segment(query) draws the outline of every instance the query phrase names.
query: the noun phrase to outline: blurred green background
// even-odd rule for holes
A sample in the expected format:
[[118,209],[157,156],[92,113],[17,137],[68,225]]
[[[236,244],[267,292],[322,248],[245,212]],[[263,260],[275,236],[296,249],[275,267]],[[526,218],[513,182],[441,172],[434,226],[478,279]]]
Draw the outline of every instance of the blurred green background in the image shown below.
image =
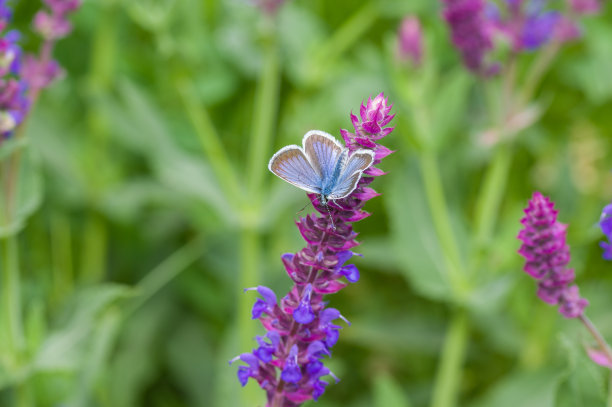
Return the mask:
[[[1,372],[0,405],[15,406],[24,385],[36,406],[264,406],[263,395],[252,382],[243,390],[227,360],[253,348],[261,327],[249,318],[254,293],[242,294],[242,288],[263,284],[283,295],[291,288],[279,256],[304,247],[294,221],[307,200],[305,194],[268,173],[266,160],[281,146],[298,143],[306,131],[319,128],[339,137],[339,128],[351,129],[349,113],[358,111],[360,102],[383,91],[394,105],[396,130],[382,142],[396,151],[380,167],[389,173],[372,184],[382,195],[366,205],[372,216],[358,223],[361,280],[327,300],[353,323],[343,329],[328,366],[340,378],[314,406],[431,406],[447,331],[457,332],[463,367],[449,373],[458,387],[458,405],[473,407],[605,406],[608,372],[588,361],[582,346],[592,340],[576,320],[566,320],[535,296],[535,282],[523,272],[516,238],[523,207],[535,189],[556,200],[562,222],[569,223],[569,240],[581,293],[592,302],[586,313],[612,341],[612,272],[601,256],[597,223],[602,207],[612,199],[612,10],[583,20],[583,39],[563,47],[531,103],[542,117],[501,147],[511,151],[508,177],[490,238],[477,249],[478,266],[470,271],[460,302],[453,293],[426,196],[422,158],[435,152],[448,204],[454,240],[466,265],[472,263],[479,190],[496,149],[482,143],[480,136],[493,125],[488,109],[496,97],[496,81],[485,83],[465,72],[441,19],[439,2],[428,0],[349,1],[289,0],[272,19],[242,0],[88,0],[74,17],[75,31],[57,46],[56,55],[67,75],[44,93],[28,125],[29,155],[22,181],[27,191],[20,205],[32,213],[19,237],[25,334],[29,363],[20,373]],[[412,13],[421,18],[428,44],[420,70],[397,62],[396,35],[401,19]],[[424,140],[414,131],[419,103],[429,107],[436,140]],[[16,8],[16,26],[26,30],[39,2],[21,1]],[[424,78],[423,92],[410,99],[406,90]],[[528,67],[538,55],[524,55],[519,70]],[[36,37],[25,35],[24,48],[36,48]]]

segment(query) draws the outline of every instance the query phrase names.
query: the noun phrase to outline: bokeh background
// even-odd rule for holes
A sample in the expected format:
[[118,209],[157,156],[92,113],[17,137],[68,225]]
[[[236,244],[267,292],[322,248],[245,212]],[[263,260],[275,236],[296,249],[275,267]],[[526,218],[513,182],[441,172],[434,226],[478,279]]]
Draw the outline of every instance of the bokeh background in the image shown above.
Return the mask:
[[[395,151],[380,166],[389,173],[373,185],[382,195],[366,205],[372,216],[358,223],[361,281],[328,298],[353,324],[343,329],[328,366],[340,378],[314,406],[429,406],[438,376],[442,350],[450,326],[464,333],[462,369],[454,372],[460,406],[481,407],[605,406],[609,372],[589,361],[582,346],[592,340],[578,321],[566,319],[535,296],[535,284],[523,271],[516,238],[523,207],[535,189],[556,200],[562,222],[568,223],[572,262],[582,294],[592,302],[586,313],[612,341],[612,272],[601,256],[598,222],[602,207],[612,199],[612,9],[582,20],[583,38],[563,47],[531,102],[541,117],[502,147],[512,149],[510,170],[490,241],[478,251],[478,267],[472,270],[461,303],[453,296],[424,189],[422,157],[428,153],[413,129],[418,112],[404,90],[422,77],[418,70],[434,71],[420,100],[432,110],[431,121],[439,128],[436,155],[461,257],[470,264],[478,197],[484,174],[497,150],[481,140],[494,121],[488,110],[497,85],[467,73],[451,43],[438,2],[429,0],[334,1],[292,0],[283,5],[274,19],[242,0],[87,0],[74,18],[75,32],[58,44],[56,54],[67,74],[44,93],[28,126],[30,171],[22,176],[28,191],[20,205],[32,214],[19,236],[25,329],[31,363],[24,377],[37,406],[264,406],[263,395],[253,383],[242,389],[228,360],[256,345],[252,338],[262,330],[249,316],[255,294],[241,292],[244,287],[266,284],[282,294],[291,288],[279,256],[304,246],[294,222],[307,200],[305,194],[271,175],[266,160],[281,146],[298,143],[306,131],[319,128],[339,137],[339,128],[350,128],[349,112],[357,112],[362,101],[383,91],[394,104],[396,130],[384,142]],[[397,62],[397,31],[402,17],[416,14],[423,24],[427,47],[420,69]],[[27,0],[16,4],[16,26],[26,30],[39,3]],[[15,377],[2,371],[0,405],[15,406]],[[38,39],[26,34],[23,47],[34,50]],[[528,67],[538,54],[523,55],[520,67]]]

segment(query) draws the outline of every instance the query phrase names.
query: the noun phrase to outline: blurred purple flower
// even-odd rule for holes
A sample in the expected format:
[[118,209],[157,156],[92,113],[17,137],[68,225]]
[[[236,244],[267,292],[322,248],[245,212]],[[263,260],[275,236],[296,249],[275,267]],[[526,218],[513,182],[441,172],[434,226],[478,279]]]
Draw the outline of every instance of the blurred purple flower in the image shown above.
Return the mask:
[[40,34],[44,41],[42,46],[38,55],[27,55],[24,60],[23,66],[21,72],[22,77],[28,84],[31,103],[35,102],[41,89],[49,86],[53,81],[61,76],[63,71],[57,61],[52,59],[52,51],[56,41],[68,35],[72,30],[72,26],[68,19],[69,14],[77,10],[81,4],[81,0],[44,0],[44,2],[49,9],[49,11],[40,10],[34,17],[33,24],[34,30]]
[[255,0],[255,3],[265,14],[273,16],[274,15],[278,12],[278,10],[286,0]]
[[496,73],[496,66],[486,63],[486,56],[493,48],[492,34],[491,25],[485,14],[485,4],[484,0],[442,0],[444,4],[443,15],[451,30],[451,35],[453,43],[460,52],[466,67],[473,72],[481,75],[488,76]]
[[[359,244],[351,224],[370,215],[362,209],[366,201],[378,195],[375,191],[368,187],[375,177],[385,173],[371,166],[359,181],[357,188],[348,197],[330,202],[326,208],[322,206],[317,194],[308,195],[319,214],[306,215],[297,222],[298,228],[306,242],[306,247],[296,253],[288,253],[281,256],[286,272],[295,284],[289,293],[278,301],[276,294],[269,288],[261,286],[247,289],[258,293],[260,297],[255,302],[252,311],[253,319],[259,319],[267,332],[265,336],[256,338],[259,346],[250,353],[243,353],[229,363],[240,360],[245,364],[238,368],[238,378],[243,387],[251,377],[267,392],[268,406],[296,407],[311,399],[317,400],[324,392],[327,384],[321,377],[329,375],[338,380],[322,362],[323,357],[331,355],[331,349],[337,342],[341,326],[334,322],[339,319],[348,322],[337,309],[328,307],[323,295],[334,293],[359,280],[359,272],[353,264],[344,264],[356,254],[350,250]],[[382,93],[361,106],[359,118],[351,114],[355,132],[342,130],[342,135],[349,150],[368,148],[375,151],[375,165],[392,151],[376,143],[394,129],[387,126],[393,117],[390,113],[391,107]]]
[[29,105],[26,95],[26,83],[18,76],[20,67],[20,61],[22,56],[22,52],[18,42],[21,36],[19,32],[15,30],[3,32],[10,22],[12,14],[11,9],[7,6],[6,1],[0,0],[0,143],[5,139],[11,136],[16,128],[22,122],[28,111]]
[[610,205],[605,206],[602,212],[599,224],[602,232],[606,237],[608,241],[606,242],[604,241],[600,242],[600,247],[604,250],[603,257],[606,260],[612,260],[612,204],[608,204]]
[[35,15],[33,23],[34,29],[42,35],[44,40],[38,56],[23,54],[18,44],[21,34],[15,30],[3,32],[10,22],[12,12],[6,0],[0,0],[0,136],[0,140],[10,137],[15,130],[24,120],[42,88],[46,87],[63,72],[58,63],[52,59],[52,51],[56,40],[68,34],[71,30],[71,26],[67,19],[68,14],[76,10],[81,4],[81,0],[43,0],[51,12],[40,11]]
[[[575,19],[556,10],[548,8],[546,0],[508,0],[498,3],[482,0],[442,0],[444,4],[443,16],[451,28],[453,45],[462,53],[464,63],[469,70],[484,76],[489,76],[499,72],[499,64],[487,63],[487,55],[494,50],[498,39],[510,44],[514,53],[533,52],[552,42],[564,43],[580,37],[581,31]],[[594,0],[569,0],[575,15],[579,15],[599,12],[599,3]]]
[[518,252],[527,260],[523,270],[538,281],[538,288],[537,295],[545,302],[552,305],[559,305],[559,312],[567,318],[574,318],[582,316],[584,308],[588,305],[588,301],[580,297],[577,285],[571,285],[574,280],[574,271],[566,267],[570,259],[569,247],[566,242],[566,230],[567,226],[557,221],[557,215],[558,211],[554,209],[554,203],[540,193],[535,191],[521,221],[524,227],[519,233],[518,238],[523,242]]
[[18,73],[20,66],[20,60],[22,52],[18,44],[21,36],[19,32],[14,30],[8,32],[2,37],[0,37],[0,77],[10,74],[16,75]]
[[49,86],[52,82],[63,74],[63,71],[59,64],[54,60],[50,60],[47,62],[43,62],[34,56],[32,55],[26,55],[24,58],[21,71],[21,76],[28,84],[31,89],[41,89]]
[[421,25],[418,19],[412,15],[403,19],[398,32],[398,56],[401,61],[409,61],[414,66],[418,66],[422,63],[423,49],[423,42]]
[[51,41],[63,38],[71,32],[72,26],[67,19],[68,14],[77,10],[81,3],[79,0],[44,0],[45,4],[49,7],[50,12],[40,11],[35,15],[33,23],[35,30],[46,40]]
[[519,38],[518,49],[531,51],[536,50],[551,40],[555,31],[555,28],[560,19],[560,13],[552,11],[544,12],[545,13],[537,12],[528,16],[524,21]]
[[12,17],[12,11],[10,7],[8,7],[7,2],[6,0],[0,0],[0,32],[4,30],[10,21]]

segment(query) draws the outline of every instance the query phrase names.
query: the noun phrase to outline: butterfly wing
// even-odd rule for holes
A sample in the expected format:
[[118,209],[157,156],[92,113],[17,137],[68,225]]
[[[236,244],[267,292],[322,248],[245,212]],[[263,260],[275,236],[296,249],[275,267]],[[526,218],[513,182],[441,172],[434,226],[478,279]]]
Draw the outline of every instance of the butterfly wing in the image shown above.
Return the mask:
[[311,130],[304,136],[303,140],[304,150],[313,167],[318,170],[321,175],[322,185],[328,184],[333,175],[339,159],[345,149],[334,137],[322,131],[316,130]]
[[349,195],[355,189],[362,174],[374,161],[374,153],[373,151],[361,149],[356,151],[351,154],[342,170],[334,187],[328,197],[330,199],[340,199]]
[[299,188],[312,193],[321,193],[321,183],[322,179],[319,171],[315,170],[307,158],[303,149],[296,145],[289,145],[280,150],[270,159],[268,167],[271,172],[287,182]]

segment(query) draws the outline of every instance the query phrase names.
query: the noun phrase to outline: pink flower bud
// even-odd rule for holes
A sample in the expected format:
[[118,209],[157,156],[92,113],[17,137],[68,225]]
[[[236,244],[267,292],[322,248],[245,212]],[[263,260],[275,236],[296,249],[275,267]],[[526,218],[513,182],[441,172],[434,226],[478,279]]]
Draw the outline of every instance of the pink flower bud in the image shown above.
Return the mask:
[[398,56],[401,61],[410,61],[415,67],[421,64],[423,53],[423,48],[422,29],[419,21],[414,15],[403,19],[398,32]]
[[569,0],[569,4],[571,8],[574,13],[579,15],[598,14],[600,11],[600,5],[598,0]]

